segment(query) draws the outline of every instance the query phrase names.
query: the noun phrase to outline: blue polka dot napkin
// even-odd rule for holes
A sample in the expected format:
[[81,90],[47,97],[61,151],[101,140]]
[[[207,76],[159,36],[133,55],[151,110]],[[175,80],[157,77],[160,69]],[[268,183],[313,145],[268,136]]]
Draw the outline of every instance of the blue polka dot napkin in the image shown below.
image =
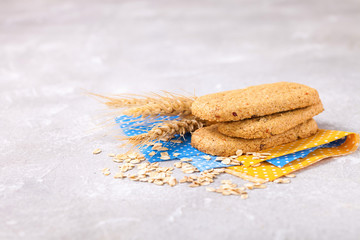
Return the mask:
[[[169,149],[165,151],[167,151],[171,159],[169,160],[179,160],[182,158],[192,158],[191,164],[201,171],[203,171],[214,168],[228,167],[232,165],[225,165],[218,161],[214,161],[216,157],[206,154],[196,149],[191,146],[191,135],[192,134],[188,133],[182,137],[177,134],[174,139],[182,140],[182,143],[175,143],[171,142],[157,141],[162,143],[164,147]],[[164,117],[160,116],[154,121],[150,121],[146,119],[141,119],[141,117],[135,118],[123,115],[116,118],[116,122],[119,124],[125,135],[132,136],[140,134],[145,133],[164,120],[174,120],[179,118],[175,116],[173,117]],[[151,146],[144,146],[139,149],[145,156],[150,163],[155,162],[168,161],[160,159],[160,151],[154,151],[156,155],[150,156],[149,153],[153,151]],[[203,156],[209,156],[212,158],[210,160],[206,160]],[[178,156],[174,156],[173,153],[178,153]]]

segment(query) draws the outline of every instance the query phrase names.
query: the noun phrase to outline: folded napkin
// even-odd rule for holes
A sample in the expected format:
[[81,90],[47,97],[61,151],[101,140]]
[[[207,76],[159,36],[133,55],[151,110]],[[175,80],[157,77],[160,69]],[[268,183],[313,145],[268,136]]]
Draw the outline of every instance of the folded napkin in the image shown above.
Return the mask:
[[245,178],[250,178],[254,180],[260,180],[272,181],[280,177],[306,167],[319,161],[325,158],[330,157],[350,154],[358,148],[360,140],[359,134],[355,133],[332,130],[319,129],[319,131],[313,136],[290,143],[267,149],[259,152],[271,153],[270,157],[266,159],[258,159],[254,160],[252,156],[243,155],[237,159],[244,164],[241,166],[231,167],[228,172]]
[[[184,136],[175,136],[175,139],[183,141],[179,143],[160,141],[164,147],[168,148],[169,160],[178,160],[182,158],[192,158],[191,164],[201,171],[210,169],[227,167],[227,172],[251,181],[258,182],[272,181],[282,176],[306,167],[323,159],[329,157],[349,154],[353,152],[358,148],[360,140],[359,134],[332,130],[326,130],[320,129],[316,134],[308,138],[298,140],[294,142],[267,149],[259,152],[271,154],[267,159],[256,159],[251,155],[244,155],[237,158],[244,165],[240,166],[231,166],[223,164],[219,161],[215,161],[216,157],[211,155],[206,154],[196,149],[191,146],[191,133]],[[116,121],[127,137],[145,133],[164,120],[174,120],[178,118],[177,116],[169,117],[160,117],[155,120],[143,119],[140,117],[135,118],[123,115],[116,118]],[[166,161],[161,159],[160,151],[154,151],[155,155],[149,154],[153,151],[151,146],[146,145],[139,148],[149,162],[153,162]]]

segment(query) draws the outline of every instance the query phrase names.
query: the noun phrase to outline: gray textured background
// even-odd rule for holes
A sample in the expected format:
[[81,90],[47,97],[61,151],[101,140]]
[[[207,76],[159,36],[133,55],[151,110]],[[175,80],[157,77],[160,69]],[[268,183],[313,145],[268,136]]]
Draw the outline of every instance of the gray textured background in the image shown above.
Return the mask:
[[[360,132],[360,4],[359,0],[275,1],[233,0],[218,1],[164,0],[157,1],[123,0],[85,1],[57,0],[1,0],[0,6],[0,239],[273,239],[360,239],[360,151],[348,156],[325,160],[299,173],[290,185],[269,185],[268,189],[251,192],[249,199],[245,201],[235,197],[225,197],[207,192],[202,188],[193,189],[182,185],[172,188],[115,179],[101,175],[100,168],[109,167],[115,171],[116,165],[105,154],[112,152],[122,152],[113,136],[121,134],[116,127],[99,128],[99,122],[109,116],[98,102],[83,95],[83,89],[101,93],[143,92],[164,90],[202,94],[276,81],[294,81],[307,84],[319,90],[326,111],[316,118],[321,128]],[[100,146],[105,152],[93,157],[92,149]],[[238,183],[244,183],[235,177],[221,177],[231,179]]]

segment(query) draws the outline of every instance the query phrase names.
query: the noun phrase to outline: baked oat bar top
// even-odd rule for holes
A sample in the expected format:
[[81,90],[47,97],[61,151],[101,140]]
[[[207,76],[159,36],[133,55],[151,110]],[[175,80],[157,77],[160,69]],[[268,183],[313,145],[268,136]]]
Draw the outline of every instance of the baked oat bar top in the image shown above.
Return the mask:
[[192,105],[192,114],[204,120],[220,122],[231,121],[238,121],[244,119],[272,114],[310,106],[320,102],[319,94],[316,89],[298,83],[284,82],[277,82],[279,83],[265,84],[236,90],[221,92],[202,96],[196,99]]

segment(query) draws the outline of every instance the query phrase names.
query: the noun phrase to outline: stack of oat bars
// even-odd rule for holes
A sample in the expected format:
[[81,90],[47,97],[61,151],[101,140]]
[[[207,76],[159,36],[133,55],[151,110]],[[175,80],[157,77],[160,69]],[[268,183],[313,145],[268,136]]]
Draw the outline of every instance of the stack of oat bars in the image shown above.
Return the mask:
[[205,153],[218,156],[230,156],[235,155],[237,150],[241,149],[244,153],[249,152],[256,152],[279,145],[288,143],[314,135],[318,129],[317,125],[313,117],[320,113],[324,110],[318,92],[312,88],[298,83],[282,82],[266,84],[235,90],[211,94],[199,97],[192,104],[192,114],[202,120],[204,120],[214,123],[209,126],[198,129],[192,134],[191,145]]

